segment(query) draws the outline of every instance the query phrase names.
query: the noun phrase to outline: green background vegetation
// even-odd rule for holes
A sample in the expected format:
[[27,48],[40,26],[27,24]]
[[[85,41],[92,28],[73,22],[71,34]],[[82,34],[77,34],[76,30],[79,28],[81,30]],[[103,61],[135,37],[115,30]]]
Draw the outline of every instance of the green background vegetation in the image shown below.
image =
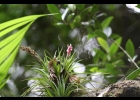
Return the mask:
[[[123,4],[76,4],[72,6],[65,4],[2,4],[0,6],[0,38],[1,42],[8,37],[21,29],[25,28],[23,31],[25,31],[25,35],[21,36],[19,42],[16,41],[6,49],[3,48],[4,43],[7,45],[10,43],[10,39],[8,42],[4,42],[0,44],[0,50],[1,48],[0,56],[1,58],[9,54],[5,52],[11,49],[16,52],[12,57],[16,56],[13,64],[11,68],[10,77],[10,81],[14,83],[10,86],[7,84],[1,89],[0,94],[3,96],[20,96],[24,91],[24,89],[27,85],[27,81],[22,81],[27,77],[31,77],[32,72],[30,72],[31,67],[27,66],[31,64],[36,61],[33,57],[25,53],[24,53],[20,50],[18,50],[18,46],[13,47],[15,43],[19,44],[21,39],[22,41],[21,45],[29,46],[33,49],[42,57],[44,56],[43,53],[46,49],[52,56],[58,48],[62,48],[66,49],[68,44],[72,44],[75,49],[77,44],[81,44],[80,51],[78,51],[78,58],[83,60],[81,62],[87,67],[86,72],[94,73],[95,72],[102,72],[106,77],[111,74],[111,78],[107,78],[109,83],[113,83],[123,77],[130,79],[135,79],[139,74],[139,69],[132,63],[128,61],[128,56],[126,56],[124,52],[115,44],[108,39],[113,39],[116,43],[121,45],[133,59],[135,55],[139,56],[134,60],[139,66],[139,59],[140,51],[139,47],[140,41],[139,36],[140,38],[140,27],[139,29],[140,23],[140,14],[136,13],[132,10],[128,8]],[[85,45],[87,45],[82,42],[82,37],[87,35],[89,39],[96,38],[98,42],[101,47],[100,50],[95,50],[97,54],[93,57],[87,52],[82,51]],[[16,28],[13,31],[5,33],[7,35],[1,36],[4,32],[4,22],[30,15],[44,15],[44,16],[33,16],[32,18],[28,18],[22,19],[20,23],[22,27]],[[104,34],[103,30],[108,27],[109,25],[112,30],[112,34],[108,37]],[[81,34],[73,37],[71,37],[71,33],[75,30]],[[68,9],[70,10],[65,14],[67,15],[59,13]],[[5,25],[13,26],[17,24],[12,22]],[[25,27],[32,21],[34,22],[30,25],[32,26],[27,27],[27,31]],[[52,15],[45,15],[43,14],[52,14],[57,12],[59,14]],[[87,25],[80,24],[83,22],[90,23]],[[19,36],[22,32],[16,35],[15,38]],[[1,66],[5,67],[1,60]],[[10,68],[6,67],[5,72]],[[25,23],[22,21],[28,21]],[[29,73],[27,76],[27,71]],[[9,61],[12,63],[12,60]],[[22,56],[21,51],[23,54]],[[97,65],[90,65],[95,64]]]

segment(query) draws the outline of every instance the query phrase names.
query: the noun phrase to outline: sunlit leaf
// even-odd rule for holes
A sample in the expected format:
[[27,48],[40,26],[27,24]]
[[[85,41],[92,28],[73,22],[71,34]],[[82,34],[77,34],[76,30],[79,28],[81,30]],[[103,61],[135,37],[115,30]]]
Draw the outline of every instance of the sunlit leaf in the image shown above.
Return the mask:
[[41,15],[35,15],[27,16],[19,18],[5,22],[0,24],[0,31],[3,30],[3,29],[18,23],[20,23],[24,21],[31,20],[35,20],[37,18],[44,16],[51,15],[55,15],[53,14],[43,14]]
[[[110,50],[109,51],[111,55],[115,54],[118,50],[119,47],[114,43],[112,43],[110,47]],[[119,38],[114,41],[119,45],[121,44],[122,38]]]
[[[38,18],[43,16],[52,15],[54,14],[44,14],[40,15],[35,15],[27,16],[20,18],[19,18],[5,22],[0,24],[0,37],[2,37],[1,41],[0,42],[0,85],[1,89],[4,85],[4,81],[3,81],[6,77],[8,73],[9,69],[14,61],[15,58],[19,48],[21,42],[26,32],[34,21]],[[17,32],[10,34],[9,33],[9,32],[13,31],[16,30]],[[3,38],[4,35],[5,37],[8,33],[8,36]],[[16,28],[18,28],[21,27],[19,31],[19,29]]]
[[97,40],[100,46],[108,53],[109,51],[109,46],[107,42],[107,41],[100,37],[98,37]]
[[98,69],[98,67],[94,67],[90,69],[89,70],[89,71],[94,72],[96,72]]
[[127,79],[132,79],[132,80],[136,78],[140,75],[140,68],[138,69],[137,69],[131,73],[125,78]]
[[[7,44],[3,48],[2,47],[0,52],[1,54],[4,54],[0,56],[0,59],[2,59],[0,61],[1,64],[2,62],[14,49],[19,44],[23,37],[26,31],[26,32],[30,25],[31,24],[27,25],[27,26],[18,32],[14,34],[18,34],[18,36],[17,37],[14,37],[12,41],[9,41],[9,42],[7,41],[10,38],[3,40],[0,45],[0,48],[2,45],[3,42]],[[16,36],[16,35],[13,35]],[[7,42],[7,43],[6,42]],[[3,60],[2,60],[3,59]]]
[[125,47],[125,49],[129,55],[133,58],[135,54],[135,49],[133,44],[131,40],[129,39],[126,44]]
[[12,64],[17,53],[17,51],[19,47],[18,45],[15,49],[7,59],[1,64],[0,69],[0,83],[3,82],[3,81],[7,75],[9,69]]
[[102,68],[99,69],[95,72],[101,72],[103,74],[109,74],[108,70],[104,68],[100,69]]
[[54,4],[47,4],[47,7],[50,13],[57,13],[59,14],[52,16],[59,20],[61,20],[61,15],[60,11],[56,5]]
[[10,77],[7,77],[7,78],[3,80],[0,84],[0,89],[5,85],[7,81]]
[[108,17],[104,20],[103,20],[101,24],[102,28],[103,29],[109,26],[110,22],[113,20],[113,16],[109,16],[111,17]]
[[14,31],[12,30],[16,29],[21,26],[25,25],[27,23],[31,22],[33,19],[25,21],[24,22],[18,23],[15,25],[5,29],[2,31],[1,32],[0,37],[1,37],[9,32]]

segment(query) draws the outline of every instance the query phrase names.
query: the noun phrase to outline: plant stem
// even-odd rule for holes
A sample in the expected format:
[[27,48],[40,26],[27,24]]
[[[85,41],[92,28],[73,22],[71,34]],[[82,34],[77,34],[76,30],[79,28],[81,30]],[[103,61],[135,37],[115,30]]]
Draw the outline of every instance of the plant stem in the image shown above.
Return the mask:
[[134,61],[128,53],[117,43],[112,39],[109,39],[116,44],[128,57],[131,61],[137,68],[138,70],[139,68],[139,67]]

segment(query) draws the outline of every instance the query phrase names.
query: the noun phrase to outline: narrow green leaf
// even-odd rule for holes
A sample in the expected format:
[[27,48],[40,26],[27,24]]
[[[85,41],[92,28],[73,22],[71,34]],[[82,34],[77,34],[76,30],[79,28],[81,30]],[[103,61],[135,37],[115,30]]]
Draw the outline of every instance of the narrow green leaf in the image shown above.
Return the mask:
[[101,70],[101,68],[97,70],[97,72],[101,72],[103,74],[109,74],[108,70],[107,69],[103,69],[103,67]]
[[24,30],[20,30],[19,32],[18,30],[18,33],[13,34],[6,38],[0,42],[0,48],[1,48],[7,44],[8,44],[14,40],[16,40],[14,39],[21,35],[20,33]]
[[2,88],[3,87],[5,82],[4,80],[8,73],[8,71],[12,64],[15,58],[20,45],[20,43],[24,35],[29,28],[30,26],[35,20],[36,19],[42,16],[51,15],[55,15],[53,14],[45,14],[41,15],[37,15],[27,16],[20,18],[15,19],[10,21],[5,22],[0,24],[0,30],[1,32],[0,37],[1,37],[7,34],[9,35],[8,33],[16,29],[21,26],[26,25],[24,24],[30,23],[23,28],[17,32],[12,34],[6,38],[5,37],[2,41],[1,39],[0,46],[0,50],[1,48],[0,52],[1,56],[0,54],[0,88]]
[[120,59],[125,55],[124,52],[117,52],[116,59]]
[[42,15],[33,15],[27,16],[20,18],[19,18],[5,22],[0,24],[0,31],[3,29],[15,24],[20,23],[24,21],[30,20],[34,20],[39,17],[50,15],[54,15],[52,14],[46,14]]
[[107,42],[107,41],[100,37],[98,37],[97,40],[100,46],[108,53],[109,53],[109,46]]
[[50,13],[57,13],[59,14],[52,16],[59,20],[61,20],[61,16],[60,12],[58,8],[55,4],[47,4],[47,7]]
[[23,97],[33,89],[37,86],[41,85],[38,83],[37,83],[33,85],[24,92],[21,96],[22,97]]
[[1,81],[0,85],[0,89],[4,86],[9,78],[9,77]]
[[115,39],[119,38],[121,36],[115,33],[112,33],[110,37],[110,38]]
[[115,67],[121,68],[119,67],[125,67],[120,65],[125,65],[123,60],[122,59],[118,59],[120,60],[116,60],[113,64],[115,65],[119,65]]
[[75,89],[70,89],[69,91],[65,91],[67,92],[66,96],[69,97],[72,93],[74,90]]
[[[119,47],[114,43],[112,43],[109,50],[110,54],[111,55],[115,54],[118,50]],[[122,38],[121,37],[117,39],[115,41],[119,46],[121,44]]]
[[106,33],[104,33],[100,30],[96,30],[92,33],[95,34],[97,34],[95,35],[104,39],[107,39],[107,36],[104,34]]
[[52,97],[54,97],[54,93],[53,95],[54,91],[52,91],[52,90],[48,88],[47,90],[46,88],[47,96]]
[[18,24],[12,26],[8,28],[3,30],[4,31],[1,31],[0,37],[1,37],[7,33],[13,31],[13,30],[18,28],[19,27],[24,25],[32,21],[32,19],[28,20],[27,20],[20,23],[16,23]]
[[94,38],[98,35],[94,34],[93,30],[89,27],[88,29],[87,27],[88,35],[88,39],[93,38]]
[[[16,33],[14,34],[18,34],[18,37],[14,37],[16,38],[6,46],[3,48],[2,47],[0,53],[4,55],[2,55],[0,56],[0,60],[1,58],[0,63],[12,52],[12,51],[15,47],[15,45],[16,47],[18,43],[19,45],[19,43],[23,37],[25,33],[32,23],[32,22],[27,25],[27,26]],[[3,46],[1,44],[0,42],[0,46]],[[13,46],[8,46],[11,45]],[[5,41],[4,40],[4,42],[5,42]]]
[[[0,60],[1,58],[0,63],[1,63],[8,57],[6,56],[10,56],[9,55],[19,43],[22,37],[22,33],[20,36],[11,42],[3,48],[1,49],[0,54],[4,54],[2,55],[0,55]],[[8,46],[10,45],[14,45],[12,47]]]
[[[128,72],[125,72],[125,76],[127,76],[131,74],[132,72],[136,70],[136,68],[134,67],[130,68],[126,71]],[[127,68],[129,66],[124,67]]]
[[109,16],[111,17],[108,17],[104,20],[103,20],[101,24],[102,28],[103,29],[109,26],[110,22],[113,20],[113,16]]
[[70,22],[70,25],[72,29],[78,27],[79,27],[79,26],[81,22],[81,16],[79,15],[77,15],[72,22],[71,24]]
[[97,4],[93,4],[92,7],[91,12],[90,12],[93,17],[95,14],[95,12],[99,11],[99,5]]
[[[0,42],[0,46],[1,50],[0,49],[0,54],[3,54],[1,55],[0,56],[0,82],[3,82],[4,78],[7,76],[8,72],[8,71],[14,60],[17,53],[17,51],[19,47],[21,41],[25,33],[33,22],[33,21],[29,23],[26,27],[22,29],[18,32],[13,35],[12,34],[12,39],[10,35],[9,37],[1,41],[3,42]],[[3,34],[5,32],[5,34],[9,32],[8,31],[6,32],[7,31],[2,31],[1,33]],[[11,30],[14,26],[11,26],[13,27],[10,27]],[[18,25],[23,25],[23,23],[22,23]],[[3,83],[1,87],[4,85]],[[19,35],[14,35],[17,34]],[[16,27],[18,27],[17,25]],[[13,38],[13,42],[12,40]]]
[[73,19],[75,14],[73,13],[72,13],[68,15],[67,20],[69,22],[73,20],[71,19]]
[[48,73],[46,73],[43,69],[37,68],[32,68],[32,70],[35,70],[39,73],[44,77],[48,77],[49,76]]
[[98,67],[94,67],[88,70],[91,72],[96,72],[98,69]]
[[125,47],[125,49],[129,55],[133,58],[135,54],[135,49],[133,44],[131,40],[129,39],[126,44]]
[[88,12],[89,14],[90,10],[91,12],[92,6],[90,6],[86,8],[80,13],[81,19],[84,19]]
[[97,35],[92,33],[88,33],[88,39],[94,38],[98,36]]
[[[75,25],[77,28],[80,24],[81,22],[81,17],[82,16],[78,15],[74,18]],[[75,21],[76,21],[76,22],[75,23]]]
[[132,80],[136,78],[140,75],[140,68],[138,69],[137,69],[127,76],[126,79],[131,79]]
[[117,68],[116,70],[115,66],[109,63],[108,63],[106,64],[105,65],[105,66],[109,73],[115,76],[117,76],[119,74]]
[[0,69],[0,74],[3,74],[1,75],[0,76],[0,82],[2,82],[6,76],[10,67],[12,64],[17,53],[19,46],[20,45],[18,45],[8,58],[1,64]]
[[[95,54],[93,61],[94,59],[94,63],[99,63],[101,58],[102,60],[103,58],[106,54],[107,53],[103,50],[99,49],[97,50],[93,50],[96,52],[96,56]],[[98,66],[100,66],[99,64]]]
[[102,30],[101,22],[99,20],[95,20],[95,24],[93,24],[93,26],[95,29],[99,29]]

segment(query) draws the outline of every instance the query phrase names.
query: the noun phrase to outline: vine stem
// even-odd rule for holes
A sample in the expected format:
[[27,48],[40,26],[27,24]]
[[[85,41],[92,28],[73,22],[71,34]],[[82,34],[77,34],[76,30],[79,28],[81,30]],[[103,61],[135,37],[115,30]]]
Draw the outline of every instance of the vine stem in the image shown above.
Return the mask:
[[138,70],[139,68],[139,67],[134,61],[128,53],[117,43],[112,39],[109,39],[116,44],[128,57],[131,61],[137,68]]

